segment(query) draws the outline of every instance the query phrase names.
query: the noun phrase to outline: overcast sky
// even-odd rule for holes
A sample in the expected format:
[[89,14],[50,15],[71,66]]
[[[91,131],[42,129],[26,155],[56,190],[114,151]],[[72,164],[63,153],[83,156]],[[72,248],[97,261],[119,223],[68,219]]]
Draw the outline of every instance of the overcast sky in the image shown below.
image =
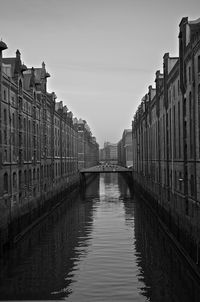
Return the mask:
[[44,60],[47,71],[52,75],[47,84],[49,92],[55,91],[58,101],[63,101],[76,117],[86,119],[92,131],[101,147],[104,141],[109,141],[114,143],[119,141],[125,128],[131,128],[132,119],[141,99],[148,89],[149,84],[154,86],[155,74],[156,70],[162,70],[162,60],[164,53],[169,52],[171,56],[178,56],[178,40],[179,24],[182,17],[188,16],[190,20],[200,18],[200,0],[194,0],[105,0],[0,0],[0,37],[8,45],[8,50],[4,51],[4,57],[14,56],[17,49],[21,52],[22,61],[29,67],[39,67]]

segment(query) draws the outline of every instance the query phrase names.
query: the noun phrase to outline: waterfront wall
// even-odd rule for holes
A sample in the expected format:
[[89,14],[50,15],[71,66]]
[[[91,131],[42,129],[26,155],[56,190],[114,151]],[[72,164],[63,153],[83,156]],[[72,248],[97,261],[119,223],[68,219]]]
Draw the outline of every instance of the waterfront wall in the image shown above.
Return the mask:
[[148,92],[143,98],[134,117],[132,124],[133,146],[133,176],[135,181],[139,186],[147,195],[153,207],[157,208],[160,216],[194,261],[195,263],[199,263],[200,238],[200,19],[193,21],[188,21],[188,18],[183,18],[180,23],[179,42],[179,53],[177,57],[170,57],[168,53],[164,54],[163,61],[163,71],[156,71],[155,84],[155,88],[149,85]]
[[[27,68],[22,62],[19,50],[16,51],[16,56],[9,58],[3,58],[3,52],[8,46],[0,40],[0,250],[18,234],[56,204],[62,193],[70,190],[75,186],[79,187],[80,149],[80,143],[85,147],[81,150],[81,155],[83,159],[83,167],[93,166],[97,164],[99,151],[99,147],[89,128],[85,120],[82,128],[82,120],[74,118],[72,113],[62,102],[58,102],[54,92],[49,93],[47,90],[47,80],[50,76],[47,71],[44,62],[40,68]],[[84,133],[80,142],[79,133]]]

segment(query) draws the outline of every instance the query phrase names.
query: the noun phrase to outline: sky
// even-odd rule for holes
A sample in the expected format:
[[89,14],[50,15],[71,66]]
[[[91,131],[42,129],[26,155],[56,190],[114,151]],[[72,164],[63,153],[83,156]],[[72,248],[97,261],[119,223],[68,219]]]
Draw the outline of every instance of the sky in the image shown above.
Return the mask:
[[163,55],[167,52],[172,56],[178,56],[178,42],[179,24],[183,16],[193,20],[200,18],[200,0],[194,0],[98,0],[0,0],[0,38],[7,44],[8,48],[3,54],[4,57],[15,56],[16,49],[20,50],[22,60],[27,67],[40,67],[44,60],[47,70],[51,76],[48,80],[48,91],[56,93],[57,101],[62,101],[73,113],[75,117],[85,119],[101,148],[105,140],[116,143],[120,140],[124,129],[130,129],[133,117],[142,98],[148,91],[148,85],[155,86],[155,72],[159,69],[162,73]]

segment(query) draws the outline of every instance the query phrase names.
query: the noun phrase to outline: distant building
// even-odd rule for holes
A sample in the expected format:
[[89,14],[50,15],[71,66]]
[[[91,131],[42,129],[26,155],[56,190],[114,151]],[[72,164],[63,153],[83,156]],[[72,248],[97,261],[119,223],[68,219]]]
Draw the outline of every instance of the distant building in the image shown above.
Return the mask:
[[125,167],[131,167],[133,164],[133,155],[132,136],[132,129],[125,129],[123,133],[122,138],[118,143],[117,147],[118,149],[118,164]]
[[88,168],[88,167],[97,165],[99,161],[99,146],[94,136],[92,136],[90,129],[86,121],[81,119],[80,119],[75,122],[75,123],[78,133],[78,169],[80,170],[84,168]]
[[102,150],[101,148],[100,155],[100,160],[106,162],[116,164],[118,161],[118,155],[117,144],[114,144],[109,142],[105,142],[104,144],[104,148]]
[[99,160],[100,162],[104,162],[105,160],[105,152],[104,148],[103,148],[99,150]]

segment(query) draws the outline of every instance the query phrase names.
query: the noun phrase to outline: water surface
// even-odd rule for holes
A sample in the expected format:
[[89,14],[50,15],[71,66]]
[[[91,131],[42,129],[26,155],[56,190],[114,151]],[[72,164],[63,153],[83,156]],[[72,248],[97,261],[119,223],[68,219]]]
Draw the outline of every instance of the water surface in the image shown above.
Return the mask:
[[91,302],[100,301],[149,301],[158,302],[169,301],[182,302],[197,301],[200,296],[199,285],[186,265],[159,226],[158,223],[141,200],[131,196],[129,188],[124,179],[116,174],[104,174],[94,180],[87,188],[85,194],[81,197],[73,193],[59,208],[28,235],[4,261],[1,266],[0,281],[0,300],[58,300]]

